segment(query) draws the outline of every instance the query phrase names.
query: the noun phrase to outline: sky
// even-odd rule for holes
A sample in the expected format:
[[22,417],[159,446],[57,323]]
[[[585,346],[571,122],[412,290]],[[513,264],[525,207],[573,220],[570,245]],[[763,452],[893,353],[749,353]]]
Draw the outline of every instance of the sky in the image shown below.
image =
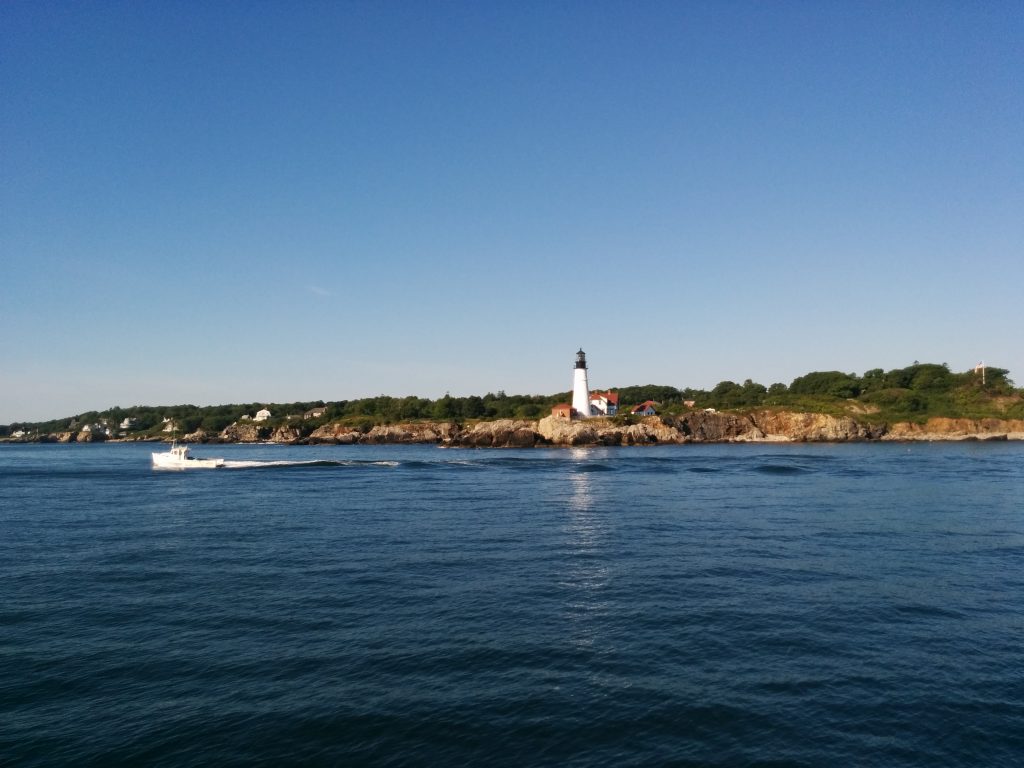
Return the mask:
[[423,2],[7,2],[0,11],[0,423],[52,419],[115,406],[339,400],[378,395],[550,394],[570,389],[576,349],[586,349],[593,387],[657,384],[709,388],[722,380],[788,383],[808,371],[890,369],[922,361],[965,370],[984,360],[1024,384],[1024,11],[1021,2]]

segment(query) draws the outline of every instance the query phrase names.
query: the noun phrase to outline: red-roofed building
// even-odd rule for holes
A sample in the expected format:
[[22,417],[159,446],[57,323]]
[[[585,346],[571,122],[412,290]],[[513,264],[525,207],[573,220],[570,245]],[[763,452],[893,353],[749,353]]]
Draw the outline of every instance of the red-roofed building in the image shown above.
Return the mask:
[[647,416],[656,415],[656,408],[655,410],[656,402],[649,400],[634,407],[630,412],[631,414]]
[[617,414],[619,399],[617,392],[604,392],[594,391],[590,396],[591,414],[599,416],[613,416]]
[[560,419],[571,420],[575,412],[569,403],[562,403],[554,406],[551,412],[552,417]]

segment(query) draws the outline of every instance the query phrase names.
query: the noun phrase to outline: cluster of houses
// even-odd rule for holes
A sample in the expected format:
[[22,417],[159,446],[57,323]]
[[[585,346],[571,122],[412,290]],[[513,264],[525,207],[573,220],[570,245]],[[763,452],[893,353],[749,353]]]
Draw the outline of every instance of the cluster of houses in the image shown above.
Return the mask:
[[[263,422],[269,420],[272,416],[272,412],[265,408],[260,410],[253,416],[243,415],[240,420],[251,420],[255,422]],[[319,406],[303,412],[302,418],[305,420],[320,418],[326,414],[328,410],[326,406]],[[287,419],[297,418],[289,415]]]
[[[114,428],[106,421],[90,424],[79,425],[77,420],[72,419],[67,426],[67,430],[76,430],[83,433],[101,434],[108,438],[125,435],[132,430],[137,429],[138,419],[131,417],[126,417]],[[265,422],[272,418],[272,412],[264,407],[253,416],[247,414],[240,417],[240,421]],[[179,425],[172,417],[164,417],[161,421],[161,432],[171,434],[179,431]],[[328,411],[327,406],[319,406],[302,413],[303,420],[322,418]],[[28,437],[29,433],[23,429],[19,429],[11,433],[12,438],[19,439]],[[289,415],[289,419],[298,417]]]
[[[588,417],[609,416],[615,416],[618,412],[618,392],[595,392],[591,394],[589,403],[590,407],[588,416],[581,416],[577,410],[568,403],[561,403],[552,408],[551,415],[560,419],[571,420]],[[657,402],[648,400],[629,409],[628,413],[632,415],[648,416],[656,415]]]
[[268,420],[272,417],[272,413],[268,409],[264,408],[256,412],[255,416],[250,416],[246,414],[240,417],[240,420],[245,421],[263,422]]
[[[616,416],[619,412],[619,393],[612,391],[589,391],[585,353],[580,349],[576,355],[572,403],[559,403],[550,410],[553,418],[568,420]],[[628,412],[632,415],[649,416],[656,415],[657,402],[648,400],[631,407]],[[266,422],[273,417],[270,409],[262,408],[253,417],[247,414],[240,417],[240,421]],[[327,406],[320,406],[309,409],[301,415],[304,420],[322,418],[327,412]],[[86,432],[94,430],[103,432],[107,437],[112,436],[111,428],[104,423],[84,426],[81,431]],[[136,426],[136,419],[128,417],[121,422],[118,428],[122,434]],[[164,418],[162,431],[168,433],[175,432],[178,425],[170,418]],[[11,433],[14,438],[26,436],[24,429]],[[684,405],[693,408],[693,401],[685,401]],[[69,428],[77,425],[73,421]],[[298,417],[288,416],[289,419]]]
[[[551,415],[558,419],[570,420],[604,416],[608,417],[617,415],[619,411],[619,396],[617,392],[607,391],[590,391],[588,384],[587,366],[585,354],[581,348],[577,353],[574,373],[573,396],[572,403],[559,403],[552,408]],[[633,415],[651,416],[656,414],[656,402],[648,400],[630,408],[629,413]]]
[[[264,408],[259,410],[253,415],[245,414],[239,417],[239,421],[265,422],[271,419],[273,415],[269,409]],[[314,419],[323,417],[327,412],[327,406],[318,406],[304,412],[301,417],[305,420]],[[176,430],[177,426],[173,420],[169,418],[163,418],[164,425],[163,432],[172,432]],[[121,426],[122,430],[131,428],[134,424],[134,419],[125,419]],[[288,415],[287,419],[299,418],[296,416]]]

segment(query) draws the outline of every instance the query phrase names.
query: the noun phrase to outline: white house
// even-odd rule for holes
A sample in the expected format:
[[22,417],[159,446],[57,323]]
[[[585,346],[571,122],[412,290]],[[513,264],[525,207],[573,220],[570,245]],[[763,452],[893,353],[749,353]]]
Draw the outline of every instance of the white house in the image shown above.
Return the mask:
[[262,409],[257,412],[253,420],[259,422],[265,421],[271,418],[272,415],[270,411],[266,409]]
[[595,391],[590,396],[590,409],[592,415],[603,416],[613,416],[617,414],[618,404],[618,393],[609,391],[604,393]]
[[655,410],[656,402],[649,400],[634,407],[630,412],[635,415],[651,416],[656,414],[656,408]]

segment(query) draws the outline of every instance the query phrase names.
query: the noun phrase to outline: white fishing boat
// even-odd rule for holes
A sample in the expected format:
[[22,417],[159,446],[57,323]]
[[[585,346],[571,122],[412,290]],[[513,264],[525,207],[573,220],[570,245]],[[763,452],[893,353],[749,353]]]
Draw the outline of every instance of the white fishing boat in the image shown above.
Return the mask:
[[224,458],[196,458],[189,455],[189,448],[184,445],[173,444],[167,452],[152,452],[152,468],[161,469],[186,469],[219,468],[224,466]]

